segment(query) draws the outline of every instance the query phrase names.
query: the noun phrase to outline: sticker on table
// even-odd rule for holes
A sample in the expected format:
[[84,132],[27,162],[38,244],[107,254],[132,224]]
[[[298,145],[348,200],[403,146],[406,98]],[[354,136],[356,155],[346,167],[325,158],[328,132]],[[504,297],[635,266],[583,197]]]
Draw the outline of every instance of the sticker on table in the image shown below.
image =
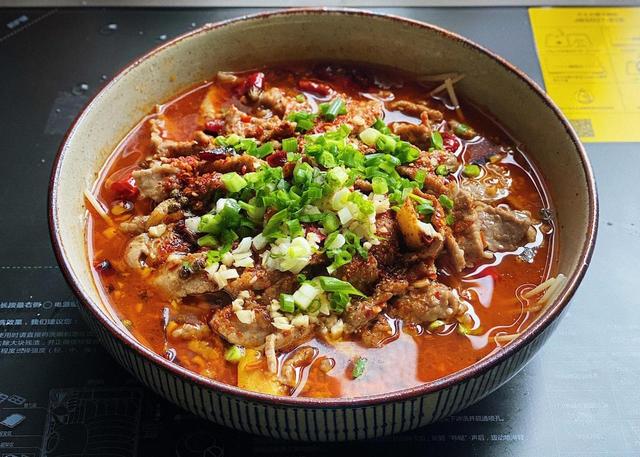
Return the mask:
[[531,8],[529,12],[535,41],[547,92],[560,107],[584,142],[639,142],[640,136],[640,8]]

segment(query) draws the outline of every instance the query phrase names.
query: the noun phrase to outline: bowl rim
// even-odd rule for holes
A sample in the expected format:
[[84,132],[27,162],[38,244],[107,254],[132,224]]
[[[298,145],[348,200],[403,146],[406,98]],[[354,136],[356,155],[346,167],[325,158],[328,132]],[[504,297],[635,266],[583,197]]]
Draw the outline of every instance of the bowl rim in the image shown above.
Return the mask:
[[[65,279],[84,307],[88,309],[94,319],[122,344],[159,367],[200,387],[224,394],[240,397],[245,400],[282,407],[345,408],[369,406],[409,400],[437,392],[480,376],[526,347],[546,329],[560,315],[571,299],[585,274],[594,250],[598,227],[598,216],[599,208],[596,185],[591,165],[582,144],[570,123],[546,93],[528,76],[515,66],[486,48],[462,36],[435,25],[395,15],[350,8],[301,8],[282,9],[237,17],[204,25],[154,48],[129,63],[116,73],[104,87],[91,98],[73,122],[63,138],[53,163],[48,192],[48,210],[49,232],[56,257]],[[585,243],[580,253],[576,270],[568,277],[564,290],[542,316],[535,320],[521,335],[508,345],[473,364],[447,376],[412,387],[391,392],[352,398],[344,397],[334,398],[284,397],[250,391],[202,376],[176,364],[150,350],[116,325],[83,290],[67,258],[59,230],[57,192],[61,169],[69,143],[88,111],[113,85],[130,71],[154,55],[191,37],[233,24],[286,15],[330,15],[361,16],[385,21],[398,22],[411,27],[428,30],[460,43],[496,61],[521,80],[552,110],[574,144],[585,175],[588,195],[588,225]]]

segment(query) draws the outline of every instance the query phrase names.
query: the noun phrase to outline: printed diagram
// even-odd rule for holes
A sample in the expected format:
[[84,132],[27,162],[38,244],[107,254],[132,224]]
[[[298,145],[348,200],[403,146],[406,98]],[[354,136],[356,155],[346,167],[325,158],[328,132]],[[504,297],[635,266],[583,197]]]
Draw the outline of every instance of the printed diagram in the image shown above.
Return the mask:
[[547,33],[544,43],[546,47],[551,48],[588,48],[592,46],[592,42],[589,36],[585,33],[570,33],[566,34],[560,30],[554,33]]
[[137,389],[63,389],[50,391],[49,407],[44,436],[41,457],[69,457],[92,456],[135,457],[137,453],[137,432],[139,427],[142,393]]
[[0,424],[11,429],[13,429],[25,419],[25,416],[21,414],[18,413],[14,413],[7,416],[3,419],[0,422]]
[[582,88],[580,88],[575,94],[577,102],[580,104],[584,105],[588,105],[594,102],[594,97],[590,91],[586,89]]

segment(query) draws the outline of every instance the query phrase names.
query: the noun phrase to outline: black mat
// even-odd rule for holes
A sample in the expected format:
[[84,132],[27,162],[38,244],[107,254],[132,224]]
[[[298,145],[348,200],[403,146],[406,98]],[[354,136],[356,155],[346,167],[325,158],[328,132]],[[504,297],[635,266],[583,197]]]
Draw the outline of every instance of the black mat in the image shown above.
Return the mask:
[[[122,66],[159,43],[202,24],[254,12],[248,9],[176,10],[0,10],[0,224],[0,457],[69,456],[165,456],[196,457],[264,455],[298,456],[336,454],[351,455],[536,456],[639,456],[640,444],[640,325],[637,260],[640,256],[640,198],[637,189],[639,144],[594,144],[587,147],[597,175],[602,207],[600,235],[592,266],[565,319],[540,354],[522,373],[484,401],[445,421],[413,432],[370,443],[334,445],[309,445],[271,441],[211,425],[166,403],[137,383],[104,352],[78,316],[77,303],[57,268],[47,233],[46,194],[51,164],[65,130],[91,94]],[[454,9],[405,9],[379,10],[430,22],[463,34],[501,54],[541,83],[526,8]]]

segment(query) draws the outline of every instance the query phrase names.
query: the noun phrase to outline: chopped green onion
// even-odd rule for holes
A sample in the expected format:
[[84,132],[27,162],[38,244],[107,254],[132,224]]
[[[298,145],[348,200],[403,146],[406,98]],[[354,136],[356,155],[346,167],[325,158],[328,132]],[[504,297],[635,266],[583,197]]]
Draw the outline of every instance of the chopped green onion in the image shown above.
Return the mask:
[[287,152],[297,152],[298,150],[298,143],[296,138],[292,137],[291,138],[287,138],[282,140],[282,149]]
[[473,131],[470,127],[465,124],[457,122],[456,122],[453,129],[455,134],[459,136],[464,137],[469,136]]
[[287,116],[287,120],[294,122],[296,122],[296,129],[304,132],[309,130],[313,128],[316,115],[312,113],[308,112],[292,112]]
[[443,140],[441,134],[437,131],[433,131],[431,134],[431,144],[434,149],[438,150],[442,150],[443,148]]
[[427,174],[425,170],[419,169],[416,172],[414,180],[418,185],[420,189],[422,189],[424,185]]
[[331,310],[338,314],[343,313],[349,304],[350,299],[348,294],[336,293],[332,293],[330,299],[330,306]]
[[330,121],[334,121],[338,115],[342,115],[347,113],[345,103],[342,99],[338,97],[330,102],[322,103],[318,106],[319,110],[321,114],[326,120]]
[[352,376],[355,380],[356,379],[363,375],[366,367],[367,359],[362,357],[358,357],[354,362],[352,372]]
[[293,295],[282,293],[280,295],[280,309],[284,312],[289,313],[293,313],[295,308],[295,304],[294,300]]
[[371,147],[375,146],[378,139],[383,134],[377,130],[373,128],[367,128],[358,135],[362,142]]
[[376,119],[376,120],[372,127],[380,132],[384,134],[391,134],[391,132],[387,125],[380,119]]
[[463,325],[459,323],[457,327],[457,330],[459,334],[463,335],[467,335],[471,334],[472,330]]
[[240,361],[245,355],[245,350],[243,346],[233,345],[225,351],[224,357],[228,362],[236,363]]
[[436,320],[432,322],[431,322],[428,327],[428,330],[433,331],[438,330],[436,329],[442,328],[445,324],[446,323],[440,320]]
[[247,181],[236,172],[231,172],[223,175],[221,179],[225,186],[228,191],[232,193],[238,192],[247,186]]
[[197,244],[202,247],[214,247],[218,246],[218,242],[214,236],[210,234],[208,234],[201,237],[197,240]]
[[455,223],[455,217],[452,212],[445,217],[445,222],[446,224],[451,226],[452,225]]
[[303,283],[298,290],[294,291],[293,298],[295,303],[301,310],[306,310],[314,299],[322,292],[319,288],[314,287],[311,283]]
[[436,167],[435,171],[437,175],[444,176],[448,175],[450,172],[447,166],[443,164],[441,164]]
[[301,225],[298,219],[294,219],[286,222],[287,228],[288,228],[290,237],[292,238],[305,235],[304,234],[304,230]]
[[365,296],[362,292],[358,291],[355,287],[348,282],[340,280],[336,278],[327,276],[321,276],[314,278],[319,281],[321,288],[326,292],[336,292],[351,295]]
[[388,191],[388,185],[386,180],[382,177],[373,177],[372,181],[373,192],[376,194],[386,194]]
[[305,96],[302,94],[297,94],[295,98],[297,102],[302,103],[304,103],[306,100]]
[[480,175],[481,171],[480,167],[476,164],[468,164],[464,166],[463,171],[464,174],[469,177],[477,177]]
[[296,277],[297,281],[300,283],[302,283],[306,281],[307,280],[306,275],[302,274],[298,274]]
[[454,206],[454,202],[448,197],[446,195],[442,194],[438,199],[442,206],[448,210],[452,210]]
[[329,212],[324,215],[324,218],[322,224],[326,232],[330,233],[335,231],[339,228],[340,224],[338,217],[333,213]]
[[432,203],[429,201],[425,201],[424,203],[420,203],[416,208],[416,211],[420,214],[424,216],[429,216],[434,213],[434,209]]

